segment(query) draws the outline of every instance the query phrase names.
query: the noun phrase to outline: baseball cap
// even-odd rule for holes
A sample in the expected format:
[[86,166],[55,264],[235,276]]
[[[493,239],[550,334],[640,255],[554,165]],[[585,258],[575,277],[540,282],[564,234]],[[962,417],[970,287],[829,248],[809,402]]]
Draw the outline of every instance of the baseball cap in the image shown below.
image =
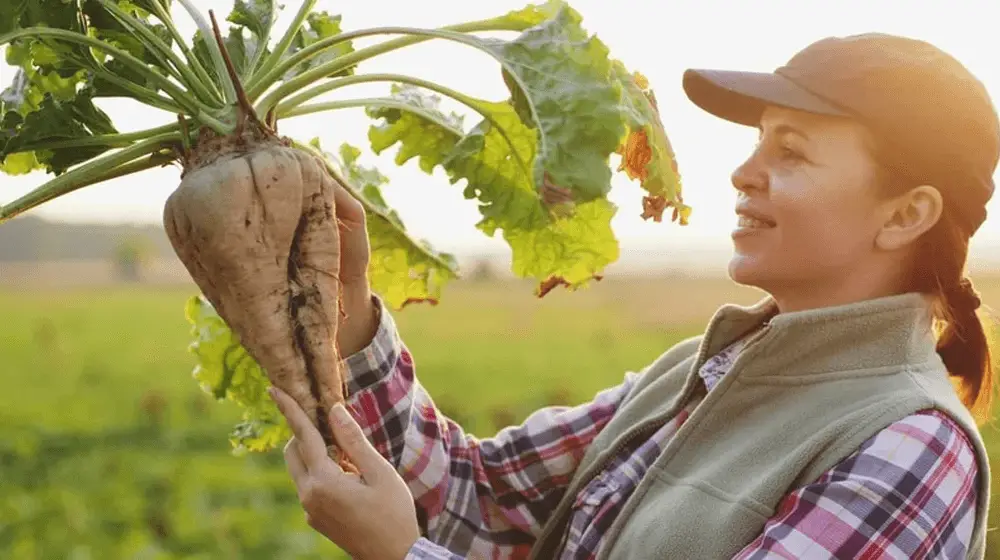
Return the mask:
[[956,59],[925,41],[881,33],[822,38],[799,51],[788,62],[771,73],[729,70],[689,69],[683,74],[683,88],[691,101],[709,113],[734,123],[757,127],[765,106],[772,105],[820,114],[853,118],[871,130],[883,149],[882,164],[916,184],[930,184],[940,189],[947,205],[951,201],[957,216],[971,236],[986,218],[985,206],[994,193],[993,175],[1000,157],[1000,124],[993,104],[984,86]]

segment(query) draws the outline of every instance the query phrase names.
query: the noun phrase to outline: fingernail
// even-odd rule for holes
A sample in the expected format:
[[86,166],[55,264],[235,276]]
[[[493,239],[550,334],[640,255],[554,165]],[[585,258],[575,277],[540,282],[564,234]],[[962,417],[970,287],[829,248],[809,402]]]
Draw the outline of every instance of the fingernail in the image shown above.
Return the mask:
[[341,403],[337,403],[332,407],[330,417],[331,415],[331,420],[339,425],[347,425],[351,419],[345,407]]
[[277,403],[279,402],[278,399],[277,391],[274,387],[270,387],[269,389],[268,387],[268,392],[271,398]]

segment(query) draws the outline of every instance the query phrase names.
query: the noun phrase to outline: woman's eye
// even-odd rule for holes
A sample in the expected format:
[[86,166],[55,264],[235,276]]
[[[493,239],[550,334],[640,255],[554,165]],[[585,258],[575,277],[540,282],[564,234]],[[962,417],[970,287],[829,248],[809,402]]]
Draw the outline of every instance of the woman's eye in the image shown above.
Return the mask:
[[781,147],[780,149],[781,157],[786,160],[793,161],[799,161],[805,159],[803,155],[799,152],[787,147]]

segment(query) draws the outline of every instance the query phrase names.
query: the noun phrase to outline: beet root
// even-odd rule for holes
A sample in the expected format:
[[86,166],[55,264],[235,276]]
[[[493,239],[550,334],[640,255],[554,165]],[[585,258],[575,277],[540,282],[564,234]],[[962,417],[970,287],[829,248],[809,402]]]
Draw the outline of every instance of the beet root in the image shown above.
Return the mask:
[[336,445],[328,422],[330,408],[344,400],[345,388],[336,342],[339,308],[340,245],[334,205],[334,179],[315,157],[272,137],[240,150],[217,151],[188,167],[178,188],[169,196],[164,209],[164,225],[173,248],[202,292],[268,375],[271,382],[298,402],[322,435],[331,457],[344,467],[356,472]]

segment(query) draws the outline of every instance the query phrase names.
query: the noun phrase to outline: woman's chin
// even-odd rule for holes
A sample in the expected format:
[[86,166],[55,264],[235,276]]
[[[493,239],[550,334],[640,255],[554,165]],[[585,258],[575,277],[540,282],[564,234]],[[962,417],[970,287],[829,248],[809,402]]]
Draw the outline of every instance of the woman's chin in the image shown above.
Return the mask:
[[753,286],[757,286],[763,279],[764,271],[758,258],[751,255],[741,254],[738,252],[733,255],[730,261],[728,268],[728,272],[731,279],[738,284]]

